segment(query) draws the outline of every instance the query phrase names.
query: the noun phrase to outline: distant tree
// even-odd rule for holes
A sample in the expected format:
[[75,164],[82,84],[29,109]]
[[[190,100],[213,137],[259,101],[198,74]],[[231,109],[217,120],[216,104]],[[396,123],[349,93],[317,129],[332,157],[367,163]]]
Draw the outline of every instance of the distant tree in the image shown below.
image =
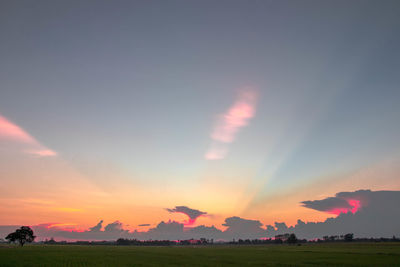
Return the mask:
[[292,244],[294,244],[298,242],[298,240],[295,234],[293,233],[291,234],[290,234],[287,240],[287,243]]
[[331,241],[334,241],[339,238],[338,237],[337,235],[333,236],[333,235],[329,237],[330,242]]
[[203,244],[207,244],[208,242],[206,238],[200,238],[200,243]]
[[327,236],[323,236],[323,240],[327,242],[330,241],[334,241],[339,237],[337,236],[332,235],[330,236],[325,235]]
[[6,240],[8,240],[10,242],[19,242],[19,243],[22,247],[26,242],[30,243],[33,242],[36,237],[36,236],[33,235],[33,230],[28,226],[22,226],[22,227],[18,229],[14,232],[7,235]]
[[52,236],[50,240],[47,239],[43,242],[46,244],[57,244],[57,242],[55,241],[53,237]]
[[353,241],[354,234],[353,233],[349,233],[344,235],[344,239],[346,242],[350,242]]

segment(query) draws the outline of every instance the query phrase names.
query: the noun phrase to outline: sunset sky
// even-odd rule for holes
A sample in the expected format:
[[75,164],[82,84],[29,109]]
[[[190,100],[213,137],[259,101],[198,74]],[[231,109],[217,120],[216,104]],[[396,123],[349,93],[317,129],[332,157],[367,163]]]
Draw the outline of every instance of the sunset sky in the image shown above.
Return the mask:
[[[33,225],[52,223],[79,230],[94,226],[101,220],[107,223],[121,221],[126,229],[143,231],[169,220],[192,225],[214,225],[222,230],[225,218],[235,216],[271,224],[276,221],[294,225],[299,218],[305,221],[321,221],[336,215],[303,207],[300,202],[326,198],[342,191],[369,190],[400,190],[400,36],[399,1],[122,1],[0,1],[0,225]],[[183,206],[203,212],[195,221],[173,208]]]

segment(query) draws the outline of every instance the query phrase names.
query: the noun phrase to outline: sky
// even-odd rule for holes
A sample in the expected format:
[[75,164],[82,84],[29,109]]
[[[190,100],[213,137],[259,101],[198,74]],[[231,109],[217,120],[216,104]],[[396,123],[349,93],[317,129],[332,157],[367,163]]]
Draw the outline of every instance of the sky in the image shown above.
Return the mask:
[[399,1],[393,1],[102,1],[0,1],[0,225],[64,225],[76,230],[85,230],[103,220],[105,225],[119,222],[130,231],[151,231],[163,221],[177,223],[187,228],[201,226],[229,229],[230,218],[260,221],[262,226],[284,221],[289,226],[295,226],[299,219],[306,222],[323,222],[329,218],[353,213],[349,203],[326,210],[305,205],[303,201],[316,201],[335,196],[339,192],[400,190],[400,104]]

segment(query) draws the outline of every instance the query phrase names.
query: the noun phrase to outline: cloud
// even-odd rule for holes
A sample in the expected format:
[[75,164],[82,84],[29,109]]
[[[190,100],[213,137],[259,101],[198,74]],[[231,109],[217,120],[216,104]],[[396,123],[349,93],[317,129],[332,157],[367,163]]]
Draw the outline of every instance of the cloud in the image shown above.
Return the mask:
[[93,232],[97,232],[101,231],[102,227],[103,220],[101,220],[96,226],[89,228],[89,231]]
[[381,191],[360,190],[352,192],[341,192],[336,194],[335,197],[330,197],[322,200],[306,201],[302,202],[302,206],[324,212],[339,214],[334,218],[329,218],[323,222],[304,222],[299,219],[295,226],[284,229],[267,225],[267,236],[272,236],[286,232],[293,232],[301,238],[321,238],[326,235],[339,235],[347,233],[353,233],[358,237],[390,237],[394,235],[400,235],[400,209],[397,207],[400,202],[400,191]]
[[207,212],[203,212],[198,210],[189,208],[185,206],[177,206],[173,209],[171,209],[167,208],[166,210],[172,213],[182,213],[188,216],[189,217],[189,221],[185,224],[188,225],[193,225],[198,217],[202,216],[207,214]]
[[111,223],[106,226],[105,225],[104,231],[107,232],[119,232],[124,231],[123,226],[124,225],[120,222],[118,221],[114,221],[116,222]]
[[150,226],[152,224],[140,224],[137,226],[141,227]]
[[33,227],[38,228],[44,228],[50,231],[57,232],[57,231],[74,232],[82,232],[84,231],[77,228],[77,224],[73,223],[43,223],[45,224],[40,224]]
[[205,226],[203,225],[191,228],[186,228],[184,224],[174,221],[170,221],[166,222],[162,221],[154,228],[149,229],[147,232],[138,232],[136,231],[131,233],[132,238],[136,238],[142,240],[151,240],[149,239],[158,240],[181,240],[207,238],[212,239],[218,239],[223,238],[223,232],[214,226]]
[[41,149],[43,150],[38,150],[26,151],[27,153],[32,154],[38,156],[44,157],[55,156],[57,155],[57,153],[51,150],[47,149]]
[[0,140],[8,140],[16,142],[22,144],[27,148],[22,151],[25,153],[41,157],[47,157],[56,156],[57,153],[47,148],[41,144],[34,138],[25,131],[22,128],[0,115]]
[[234,104],[223,114],[218,117],[217,122],[211,134],[212,143],[205,155],[205,159],[210,160],[217,160],[222,159],[226,156],[228,149],[226,145],[233,142],[235,140],[237,132],[244,126],[248,125],[250,119],[255,115],[256,109],[256,94],[253,88],[247,87],[242,90]]
[[20,142],[28,143],[29,144],[36,143],[36,140],[27,133],[21,128],[0,115],[0,138],[8,139]]
[[215,239],[219,239],[223,238],[223,231],[222,231],[214,226],[207,226],[202,225],[189,229],[187,236],[190,236],[190,238],[194,238],[198,239],[202,238]]
[[62,207],[58,207],[60,208],[55,208],[53,209],[57,211],[68,212],[81,212],[84,210],[76,208]]
[[260,238],[265,236],[265,229],[261,228],[264,225],[260,221],[256,220],[251,220],[245,219],[238,217],[231,217],[226,219],[223,225],[228,227],[224,232],[224,236],[226,239],[239,238]]
[[255,93],[248,90],[241,93],[237,101],[230,107],[228,111],[220,116],[218,120],[217,124],[212,133],[211,137],[213,140],[225,143],[230,143],[234,141],[236,134],[240,128],[245,126],[248,124],[248,120],[254,116],[255,112]]
[[349,213],[347,212],[355,213],[362,207],[362,203],[366,203],[367,201],[364,194],[372,191],[366,190],[360,190],[352,193],[348,192],[342,192],[335,195],[337,196],[323,199],[324,200],[305,201],[301,202],[302,206],[320,211],[323,211],[329,213],[338,215],[342,213]]
[[[237,216],[226,218],[223,226],[227,227],[225,232],[214,226],[208,226],[202,225],[194,227],[188,227],[183,223],[174,221],[160,222],[157,226],[146,231],[130,231],[123,228],[123,224],[117,221],[107,224],[102,230],[103,220],[86,230],[77,228],[75,223],[48,223],[31,226],[40,240],[53,237],[57,240],[115,240],[119,238],[126,238],[144,240],[179,240],[195,238],[221,239],[223,240],[264,238],[286,233],[294,233],[300,238],[314,239],[329,235],[342,235],[348,233],[354,233],[356,237],[385,237],[400,236],[400,210],[397,205],[400,201],[400,191],[380,191],[360,190],[352,192],[341,192],[332,197],[316,201],[304,201],[302,205],[324,212],[330,211],[333,207],[351,208],[340,199],[358,200],[362,204],[356,212],[342,212],[338,216],[329,218],[322,222],[305,222],[299,219],[295,225],[290,227],[284,222],[276,222],[272,225],[263,225],[260,221],[241,218]],[[206,213],[179,205],[174,209],[168,209],[172,212],[179,212],[183,210],[190,214],[194,219]],[[4,238],[9,233],[21,226],[0,226],[0,238]]]
[[84,230],[76,228],[76,224],[49,223],[41,224],[32,226],[32,228],[39,239],[51,238],[52,237],[58,240],[115,240],[119,238],[131,238],[132,236],[128,230],[123,229],[123,225],[118,220],[105,226],[103,231],[102,226],[103,221],[101,220],[98,224],[93,227],[91,227],[87,230]]
[[184,224],[183,224],[173,221],[166,222],[162,221],[154,228],[149,229],[148,231],[137,235],[143,239],[152,239],[167,240],[184,239]]
[[228,150],[226,145],[224,146],[220,145],[222,144],[213,143],[210,148],[206,153],[205,155],[205,159],[210,160],[219,160],[225,158],[227,154]]

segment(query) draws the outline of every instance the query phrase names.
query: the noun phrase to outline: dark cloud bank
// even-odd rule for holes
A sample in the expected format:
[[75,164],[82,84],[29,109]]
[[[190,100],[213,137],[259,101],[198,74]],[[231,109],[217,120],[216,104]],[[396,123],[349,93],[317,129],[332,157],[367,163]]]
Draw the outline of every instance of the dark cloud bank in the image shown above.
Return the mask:
[[[36,235],[43,239],[53,237],[58,240],[114,240],[120,238],[125,238],[145,240],[153,239],[164,240],[174,240],[196,238],[222,239],[224,240],[273,237],[278,234],[289,233],[295,233],[298,237],[307,239],[320,238],[325,235],[338,235],[348,233],[354,233],[356,237],[389,237],[400,235],[400,191],[380,191],[360,190],[353,192],[341,192],[332,197],[321,200],[305,201],[301,203],[304,207],[324,212],[334,213],[338,210],[342,212],[337,217],[328,219],[323,222],[304,222],[299,219],[295,226],[288,227],[284,222],[277,222],[273,225],[263,225],[259,220],[249,220],[238,217],[231,217],[226,219],[223,225],[227,229],[223,231],[213,226],[185,227],[185,224],[173,221],[163,222],[145,232],[124,230],[122,222],[117,221],[103,226],[103,221],[85,231],[80,232],[49,227],[49,224],[33,226]],[[207,213],[191,209],[180,205],[174,209],[167,209],[171,212],[181,212],[187,214],[191,220]],[[4,237],[8,233],[16,228],[16,226],[0,226],[0,237]]]

